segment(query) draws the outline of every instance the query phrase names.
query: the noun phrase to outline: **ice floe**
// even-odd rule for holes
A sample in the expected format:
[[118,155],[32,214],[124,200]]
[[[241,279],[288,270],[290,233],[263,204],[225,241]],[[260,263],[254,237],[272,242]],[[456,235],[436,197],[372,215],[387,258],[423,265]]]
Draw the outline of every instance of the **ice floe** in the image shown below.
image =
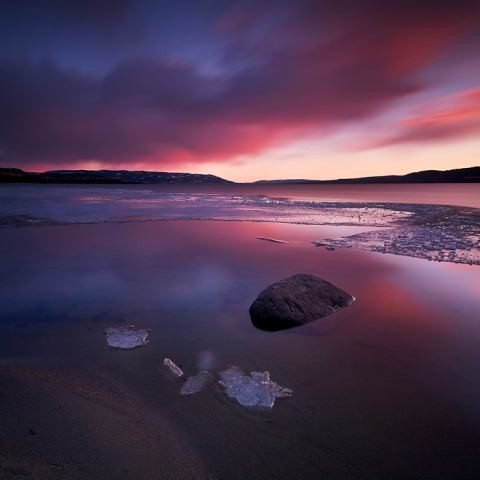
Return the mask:
[[281,386],[270,379],[269,371],[261,372],[252,371],[251,376],[245,375],[238,367],[232,367],[220,372],[220,384],[225,388],[225,392],[230,398],[234,398],[242,405],[247,407],[260,406],[272,408],[277,397],[288,397],[294,395],[292,390]]
[[164,361],[164,365],[168,367],[169,369],[175,376],[180,377],[184,375],[184,374],[183,370],[174,363],[171,359],[167,358],[165,358]]
[[289,242],[282,240],[266,237],[256,237],[256,239],[270,242],[283,244],[287,244]]
[[[281,386],[270,379],[269,371],[261,372],[252,371],[250,376],[245,374],[237,367],[229,367],[219,373],[219,383],[229,397],[237,400],[242,406],[249,407],[258,406],[272,408],[277,398],[293,396],[293,390]],[[106,336],[108,345],[113,348],[131,349],[148,343],[149,330],[137,329],[132,325],[127,326],[107,328],[104,332]],[[180,390],[181,395],[190,395],[203,391],[208,385],[214,382],[214,374],[203,369],[195,375],[187,378]],[[164,364],[174,376],[181,378],[184,374],[183,370],[170,359],[165,357]]]
[[197,375],[187,378],[180,391],[181,394],[186,395],[197,393],[205,389],[207,385],[213,382],[213,376],[210,372],[206,371],[200,371]]
[[124,349],[131,349],[149,344],[148,335],[149,337],[149,330],[143,329],[135,329],[135,325],[127,325],[129,326],[113,327],[106,328],[104,332],[107,343],[111,348]]

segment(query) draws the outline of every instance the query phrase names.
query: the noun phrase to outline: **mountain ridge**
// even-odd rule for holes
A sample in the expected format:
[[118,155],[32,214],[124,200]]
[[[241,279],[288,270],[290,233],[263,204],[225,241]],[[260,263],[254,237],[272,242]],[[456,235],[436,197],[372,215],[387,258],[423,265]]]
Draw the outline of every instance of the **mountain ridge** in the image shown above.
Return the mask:
[[327,180],[292,179],[272,180],[260,180],[252,183],[266,185],[270,184],[283,185],[306,184],[385,184],[412,183],[480,183],[480,166],[446,170],[428,170],[413,172],[403,175],[391,175]]
[[[0,168],[0,183],[38,183],[47,184],[51,183],[108,184],[153,184],[216,185],[241,184],[210,174],[201,174],[170,172],[162,172],[135,170],[54,170],[43,172],[29,172],[16,168]],[[413,172],[403,175],[389,175],[329,180],[297,179],[260,180],[246,183],[252,185],[301,185],[324,184],[391,184],[414,183],[480,183],[480,166],[446,170],[428,170]]]
[[0,183],[94,183],[117,184],[227,184],[234,183],[217,176],[208,174],[201,174],[169,172],[155,172],[139,170],[54,170],[39,173],[33,172],[26,172],[17,168],[0,168]]

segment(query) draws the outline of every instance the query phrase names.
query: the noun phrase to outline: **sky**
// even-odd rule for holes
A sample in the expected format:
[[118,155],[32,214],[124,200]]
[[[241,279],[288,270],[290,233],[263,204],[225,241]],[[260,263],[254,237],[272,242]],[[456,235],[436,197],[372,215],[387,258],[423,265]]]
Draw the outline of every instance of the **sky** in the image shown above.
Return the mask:
[[17,2],[0,1],[0,166],[36,171],[51,169],[127,169],[211,173],[236,181],[283,178],[306,178],[325,179],[404,173],[419,170],[461,168],[480,164],[480,2],[476,0],[395,0],[236,1],[25,0]]

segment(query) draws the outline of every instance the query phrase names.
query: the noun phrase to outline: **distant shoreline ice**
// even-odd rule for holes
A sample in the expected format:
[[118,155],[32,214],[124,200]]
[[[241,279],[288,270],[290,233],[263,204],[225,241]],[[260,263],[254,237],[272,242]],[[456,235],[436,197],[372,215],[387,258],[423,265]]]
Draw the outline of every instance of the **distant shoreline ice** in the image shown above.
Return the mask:
[[[343,202],[307,201],[261,195],[230,193],[181,193],[158,191],[147,189],[104,188],[61,189],[50,190],[31,187],[20,194],[15,190],[1,189],[0,228],[66,224],[115,223],[169,220],[198,220],[243,221],[335,226],[359,226],[365,228],[365,232],[333,239],[311,239],[314,244],[328,248],[353,248],[375,252],[402,255],[430,260],[475,265],[480,265],[480,209],[443,205],[373,202]],[[276,240],[265,237],[256,237],[265,240],[280,243]]]

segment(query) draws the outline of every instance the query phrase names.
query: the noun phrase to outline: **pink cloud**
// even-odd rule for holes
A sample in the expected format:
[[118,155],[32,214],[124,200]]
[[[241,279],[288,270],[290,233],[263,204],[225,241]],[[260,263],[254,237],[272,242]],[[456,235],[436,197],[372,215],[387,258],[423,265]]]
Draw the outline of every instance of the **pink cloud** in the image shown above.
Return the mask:
[[403,143],[447,140],[458,137],[463,137],[480,134],[480,87],[463,91],[451,95],[438,98],[423,107],[419,113],[401,119],[391,128],[393,133],[373,142],[370,147],[380,147]]
[[[231,161],[245,154],[257,154],[309,133],[314,129],[328,131],[371,118],[391,107],[393,103],[431,87],[418,80],[417,73],[443,56],[453,55],[477,28],[480,12],[478,2],[459,0],[450,8],[436,2],[385,2],[377,0],[362,1],[328,1],[322,2],[303,2],[293,5],[282,4],[275,13],[270,8],[256,9],[252,4],[223,12],[216,20],[213,37],[226,45],[222,74],[206,74],[192,65],[155,58],[134,58],[120,62],[105,74],[87,75],[61,67],[53,61],[40,63],[24,61],[0,62],[0,149],[4,163],[37,168],[42,165],[71,166],[93,163],[105,166],[142,164],[157,168],[194,162]],[[472,92],[470,97],[450,98],[451,106],[442,107],[443,99],[423,113],[401,121],[383,144],[441,138],[477,131],[479,105]]]

